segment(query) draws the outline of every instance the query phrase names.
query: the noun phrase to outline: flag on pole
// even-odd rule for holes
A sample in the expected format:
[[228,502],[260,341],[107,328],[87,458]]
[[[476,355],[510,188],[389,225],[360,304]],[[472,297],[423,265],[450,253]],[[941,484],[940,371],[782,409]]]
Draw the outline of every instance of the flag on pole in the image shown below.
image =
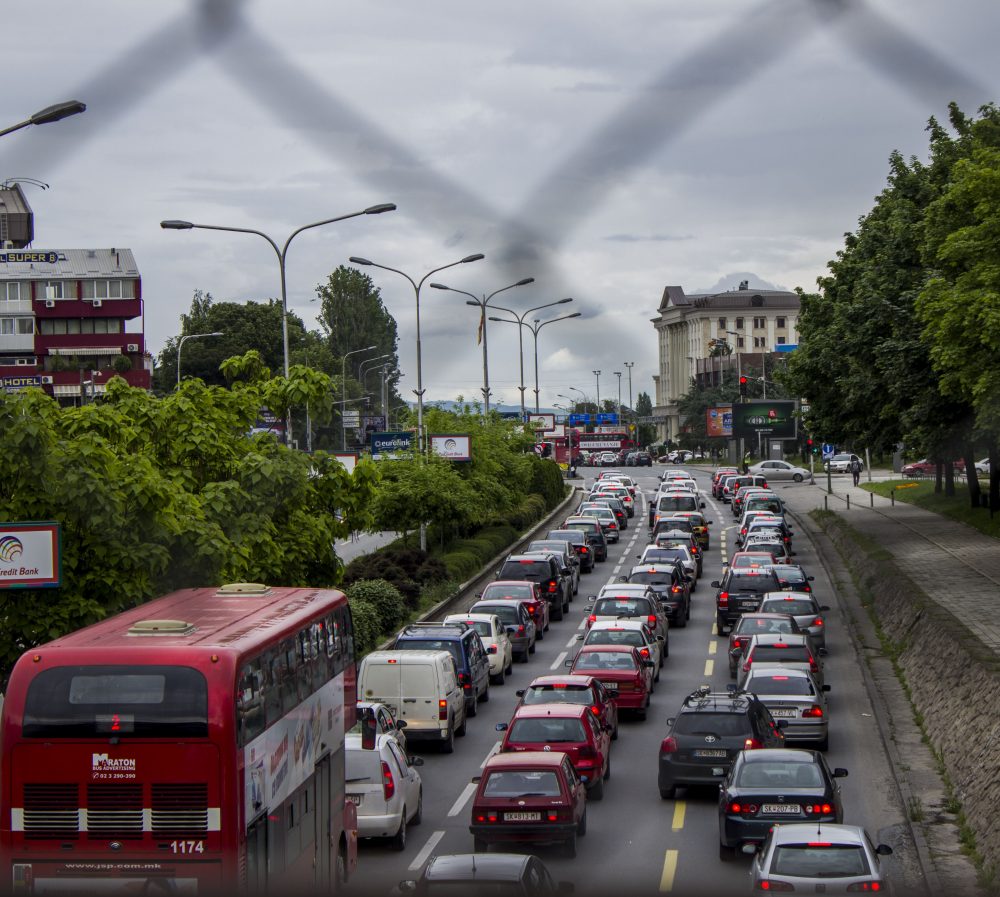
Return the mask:
[[485,325],[485,312],[484,308],[481,312],[481,318],[478,326],[477,333],[477,345],[480,345],[482,342]]

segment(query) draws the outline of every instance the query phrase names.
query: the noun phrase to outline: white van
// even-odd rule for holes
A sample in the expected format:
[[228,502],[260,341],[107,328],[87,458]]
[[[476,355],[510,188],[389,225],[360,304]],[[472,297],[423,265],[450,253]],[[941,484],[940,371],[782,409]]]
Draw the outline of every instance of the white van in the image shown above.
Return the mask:
[[443,651],[394,650],[373,652],[364,657],[359,668],[357,690],[359,700],[386,704],[397,719],[405,720],[407,740],[411,745],[418,740],[431,740],[440,744],[444,753],[452,753],[455,735],[463,736],[466,732],[466,707],[464,693],[457,676],[454,661],[450,653]]

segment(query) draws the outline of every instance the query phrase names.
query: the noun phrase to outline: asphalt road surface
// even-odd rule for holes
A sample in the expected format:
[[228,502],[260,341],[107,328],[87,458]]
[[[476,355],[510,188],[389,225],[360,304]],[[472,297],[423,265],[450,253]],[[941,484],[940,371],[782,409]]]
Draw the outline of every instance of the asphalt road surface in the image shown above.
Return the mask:
[[[558,847],[523,847],[541,857],[557,881],[572,881],[577,894],[745,894],[750,891],[749,858],[723,864],[718,857],[717,788],[679,790],[676,800],[661,800],[657,787],[657,756],[667,723],[686,695],[703,683],[723,692],[730,681],[726,659],[727,640],[714,634],[714,580],[721,578],[723,561],[734,546],[733,519],[728,506],[712,500],[707,473],[696,474],[705,496],[712,541],[693,600],[689,627],[670,631],[670,649],[645,722],[622,716],[619,739],[612,744],[612,773],[602,801],[589,804],[587,835],[580,840],[576,859],[561,856]],[[432,747],[422,748],[423,823],[409,830],[406,850],[397,853],[378,840],[362,841],[358,871],[347,887],[349,895],[392,894],[401,880],[416,878],[430,855],[472,852],[472,837],[468,830],[473,778],[500,744],[495,724],[509,719],[517,700],[515,692],[536,676],[565,670],[564,661],[575,653],[576,635],[583,630],[585,598],[626,572],[648,540],[644,499],[606,562],[581,579],[580,590],[566,619],[553,624],[528,664],[516,664],[504,687],[491,686],[490,700],[469,723],[467,736],[457,740],[454,755],[440,755]],[[902,874],[902,858],[912,854],[904,817],[859,670],[859,660],[845,630],[839,600],[806,536],[795,532],[795,560],[815,576],[814,591],[821,603],[829,604],[825,679],[831,685],[829,765],[847,767],[850,776],[841,781],[846,823],[864,825],[874,839],[891,844],[897,854],[887,860],[888,872]],[[628,469],[648,497],[656,488],[660,465],[645,473]],[[583,468],[584,484],[589,487],[598,471]]]

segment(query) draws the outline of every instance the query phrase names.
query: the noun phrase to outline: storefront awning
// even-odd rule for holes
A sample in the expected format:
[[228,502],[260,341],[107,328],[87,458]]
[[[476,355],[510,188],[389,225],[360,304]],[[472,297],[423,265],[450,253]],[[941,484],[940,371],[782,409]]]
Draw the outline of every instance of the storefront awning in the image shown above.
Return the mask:
[[52,355],[73,356],[91,356],[118,355],[123,353],[121,347],[104,347],[54,347],[47,350],[48,354]]

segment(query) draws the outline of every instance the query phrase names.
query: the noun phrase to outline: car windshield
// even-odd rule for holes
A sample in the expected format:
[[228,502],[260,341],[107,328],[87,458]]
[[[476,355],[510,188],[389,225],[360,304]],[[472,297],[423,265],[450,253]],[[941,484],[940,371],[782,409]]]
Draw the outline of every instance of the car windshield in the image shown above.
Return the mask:
[[779,762],[765,761],[745,762],[736,776],[736,785],[745,788],[758,788],[766,790],[776,789],[813,788],[822,788],[824,783],[818,766],[811,762],[788,762],[783,760]]
[[745,686],[745,690],[760,695],[815,696],[815,691],[810,681],[802,676],[789,676],[776,673],[764,672],[758,675],[751,675]]
[[815,613],[816,609],[813,603],[807,599],[795,599],[783,600],[775,599],[765,601],[761,606],[762,611],[795,615],[809,615]]
[[515,719],[509,734],[509,741],[519,743],[575,743],[586,741],[586,735],[582,721],[578,718],[545,717],[543,718],[525,718]]
[[589,704],[592,697],[590,686],[581,685],[560,684],[556,685],[539,685],[533,686],[526,690],[522,702],[527,705],[558,703]]
[[593,614],[597,616],[638,616],[650,613],[649,602],[643,598],[603,598],[596,602],[593,609]]
[[507,771],[501,770],[490,773],[486,781],[483,792],[485,797],[509,797],[542,796],[557,797],[561,796],[561,787],[555,771],[533,771],[529,770]]
[[482,596],[485,599],[530,599],[534,597],[534,593],[535,587],[528,583],[522,584],[488,584],[484,589]]
[[590,645],[594,644],[601,645],[624,644],[637,647],[643,647],[647,644],[641,632],[633,629],[601,629],[592,631],[586,636],[585,644]]
[[869,864],[863,848],[859,845],[824,843],[808,843],[780,845],[775,849],[770,870],[773,875],[792,876],[810,878],[835,878],[861,876],[870,874]]
[[597,651],[588,651],[580,654],[574,664],[574,670],[615,670],[636,671],[635,661],[631,653],[603,651]]
[[697,712],[681,714],[676,720],[673,729],[674,734],[696,735],[735,736],[745,734],[749,729],[749,721],[744,713]]

